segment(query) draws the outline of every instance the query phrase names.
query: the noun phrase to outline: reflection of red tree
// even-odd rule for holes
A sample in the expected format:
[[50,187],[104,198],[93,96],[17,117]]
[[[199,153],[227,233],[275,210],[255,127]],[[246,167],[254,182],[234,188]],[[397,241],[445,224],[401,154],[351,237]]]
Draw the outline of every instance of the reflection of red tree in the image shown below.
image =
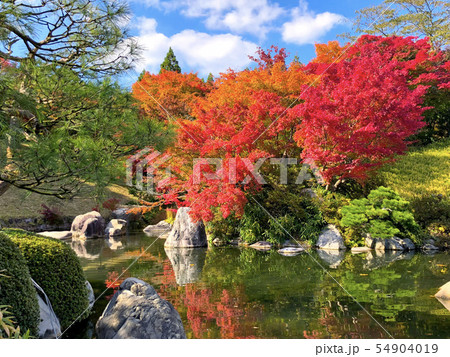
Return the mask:
[[[191,330],[194,338],[212,338],[216,337],[225,338],[254,338],[253,334],[253,327],[256,320],[255,312],[260,311],[247,303],[242,286],[238,286],[231,289],[214,289],[203,287],[198,284],[188,284],[183,287],[177,286],[175,275],[169,260],[163,263],[163,272],[160,278],[161,285],[158,290],[159,295],[171,302],[181,315],[185,312],[188,323],[187,330]],[[219,336],[213,335],[216,327],[219,331]]]
[[123,281],[128,277],[126,271],[122,270],[122,275],[121,275],[116,271],[108,272],[107,279],[105,280],[105,284],[107,289],[113,289],[113,293],[110,295],[106,296],[107,301],[108,299],[109,301],[112,297],[118,290]]

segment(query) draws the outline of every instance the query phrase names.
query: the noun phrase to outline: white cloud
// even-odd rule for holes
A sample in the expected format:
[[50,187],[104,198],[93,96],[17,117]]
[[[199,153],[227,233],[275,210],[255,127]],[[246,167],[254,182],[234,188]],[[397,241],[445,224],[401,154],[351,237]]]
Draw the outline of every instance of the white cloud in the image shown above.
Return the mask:
[[270,29],[270,24],[281,15],[285,12],[277,3],[271,3],[267,0],[214,0],[210,1],[200,0],[174,0],[176,1],[164,2],[161,5],[168,10],[172,10],[181,9],[181,13],[188,17],[201,18],[205,18],[205,24],[208,29],[221,30],[227,30],[237,34],[248,33],[261,37],[264,37]]
[[171,46],[183,70],[188,71],[187,67],[199,72],[199,76],[207,76],[210,72],[217,76],[220,72],[225,72],[228,68],[237,69],[241,69],[249,65],[250,61],[248,55],[254,54],[257,49],[257,45],[251,42],[243,40],[241,36],[230,34],[223,34],[213,35],[188,29],[184,30],[169,37],[161,33],[157,33],[157,20],[150,18],[144,18],[142,17],[137,19],[137,26],[139,33],[137,39],[139,43],[144,48],[142,61],[139,64],[137,70],[140,71],[144,68],[153,73],[158,73],[162,62],[169,48]]
[[308,6],[306,2],[301,0],[300,5],[292,10],[292,20],[283,24],[282,29],[282,37],[285,42],[294,43],[298,45],[313,44],[317,42],[336,25],[345,22],[345,17],[338,14],[327,12],[316,14],[308,9]]

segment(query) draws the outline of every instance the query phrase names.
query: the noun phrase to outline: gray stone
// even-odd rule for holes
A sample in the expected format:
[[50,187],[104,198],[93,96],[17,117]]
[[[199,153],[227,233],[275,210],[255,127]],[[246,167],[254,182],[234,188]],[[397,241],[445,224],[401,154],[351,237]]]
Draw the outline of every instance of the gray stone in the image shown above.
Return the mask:
[[58,338],[61,334],[61,326],[58,318],[53,310],[51,303],[49,299],[43,289],[32,279],[30,280],[35,288],[40,312],[40,317],[38,329],[39,330],[38,337],[44,339],[53,339]]
[[225,246],[227,243],[227,242],[219,238],[215,238],[212,242],[214,246],[219,247]]
[[346,248],[342,237],[340,233],[337,228],[333,225],[329,225],[324,229],[323,229],[317,241],[316,245],[319,249],[334,250],[345,250]]
[[322,249],[318,249],[317,252],[321,260],[323,260],[329,267],[334,269],[336,268],[341,264],[345,257],[345,252],[342,250],[338,250],[334,249],[332,250]]
[[126,220],[120,219],[112,219],[107,225],[105,230],[105,234],[109,236],[118,236],[125,235],[127,231],[127,227],[128,223]]
[[371,251],[371,248],[367,247],[352,247],[351,249],[351,253],[354,254],[366,253]]
[[103,237],[105,229],[105,222],[99,212],[93,211],[82,215],[76,216],[72,224],[71,231],[74,237],[82,239],[90,239],[98,237]]
[[97,337],[103,339],[182,339],[186,338],[185,333],[181,319],[178,313],[170,303],[160,297],[152,286],[136,278],[128,278],[120,285],[119,290],[110,301],[96,325]]
[[193,283],[199,280],[206,260],[206,248],[167,248],[166,246],[165,251],[172,265],[175,274],[177,285],[185,285],[189,283]]
[[260,241],[250,245],[249,247],[250,247],[257,250],[263,251],[267,251],[272,249],[272,244],[266,241]]
[[304,248],[297,246],[299,247],[285,247],[281,249],[278,250],[278,253],[284,256],[295,256],[305,251],[305,249]]
[[95,295],[92,287],[89,281],[85,281],[87,291],[88,291],[89,308],[90,310],[93,308],[95,301]]
[[48,305],[38,294],[38,301],[40,312],[39,334],[39,338],[44,339],[54,339],[58,338],[61,333],[61,327],[60,322],[58,318],[51,307],[51,305]]
[[70,231],[47,231],[43,232],[37,233],[39,235],[50,238],[61,240],[67,239],[71,239],[72,237],[72,232]]
[[399,238],[393,237],[395,238],[391,238],[385,239],[385,250],[388,250],[401,251],[405,250],[403,245],[403,241]]
[[207,237],[204,224],[200,221],[194,223],[189,215],[190,207],[182,207],[178,209],[173,227],[165,243],[164,247],[181,247],[186,248],[203,247],[207,247]]
[[158,236],[162,234],[167,232],[168,234],[171,230],[173,226],[164,220],[162,221],[161,221],[155,225],[150,225],[145,228],[143,230],[146,234],[154,236]]
[[423,246],[422,245],[422,250],[427,251],[438,251],[439,249],[439,248],[432,244],[431,244],[428,243]]

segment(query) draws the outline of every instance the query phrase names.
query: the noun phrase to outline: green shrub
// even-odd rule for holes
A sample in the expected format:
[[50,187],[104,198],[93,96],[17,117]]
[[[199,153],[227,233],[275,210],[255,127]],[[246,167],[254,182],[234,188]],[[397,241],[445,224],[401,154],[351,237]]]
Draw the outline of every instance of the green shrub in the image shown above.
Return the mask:
[[217,214],[214,219],[206,224],[206,230],[208,234],[208,239],[213,240],[216,238],[218,238],[224,242],[229,242],[234,239],[239,237],[239,220],[233,216],[229,216],[225,219],[219,214]]
[[362,244],[362,238],[367,233],[376,238],[389,238],[396,236],[403,238],[410,238],[417,243],[420,230],[418,225],[415,221],[408,201],[404,200],[391,188],[381,187],[371,191],[367,198],[352,200],[349,205],[342,207],[341,211],[342,217],[341,222],[341,226],[348,228],[346,236],[350,245],[358,245]]
[[23,331],[29,330],[32,336],[37,336],[40,316],[37,295],[32,283],[26,260],[25,259],[18,248],[4,233],[0,232],[0,270],[2,274],[0,277],[0,305],[5,305],[10,306],[15,316],[15,320]]
[[324,224],[322,216],[317,206],[310,197],[301,193],[299,189],[292,189],[292,187],[286,186],[284,187],[279,187],[275,190],[265,190],[258,195],[254,196],[255,200],[251,198],[245,208],[243,217],[239,220],[239,227],[240,237],[245,241],[251,244],[257,241],[266,240],[275,244],[279,244],[286,240],[293,238],[300,241],[307,241],[313,245],[316,241]]
[[66,328],[76,319],[81,315],[87,316],[87,309],[89,304],[88,297],[88,292],[86,288],[84,274],[80,263],[76,255],[68,245],[58,240],[44,237],[21,230],[15,229],[7,229],[3,230],[20,249],[27,262],[30,273],[32,277],[43,289],[51,301],[54,310],[60,321],[62,328]]

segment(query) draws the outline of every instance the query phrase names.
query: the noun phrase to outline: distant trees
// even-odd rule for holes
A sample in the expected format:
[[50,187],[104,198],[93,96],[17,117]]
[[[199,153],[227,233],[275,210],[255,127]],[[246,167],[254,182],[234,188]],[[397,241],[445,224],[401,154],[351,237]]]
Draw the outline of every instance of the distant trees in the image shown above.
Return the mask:
[[[409,36],[428,37],[435,49],[444,48],[450,46],[450,4],[448,1],[436,0],[384,0],[382,4],[366,8],[356,11],[356,17],[353,23],[353,30],[357,35],[362,34],[366,34],[388,36]],[[343,36],[353,38],[351,33]]]

